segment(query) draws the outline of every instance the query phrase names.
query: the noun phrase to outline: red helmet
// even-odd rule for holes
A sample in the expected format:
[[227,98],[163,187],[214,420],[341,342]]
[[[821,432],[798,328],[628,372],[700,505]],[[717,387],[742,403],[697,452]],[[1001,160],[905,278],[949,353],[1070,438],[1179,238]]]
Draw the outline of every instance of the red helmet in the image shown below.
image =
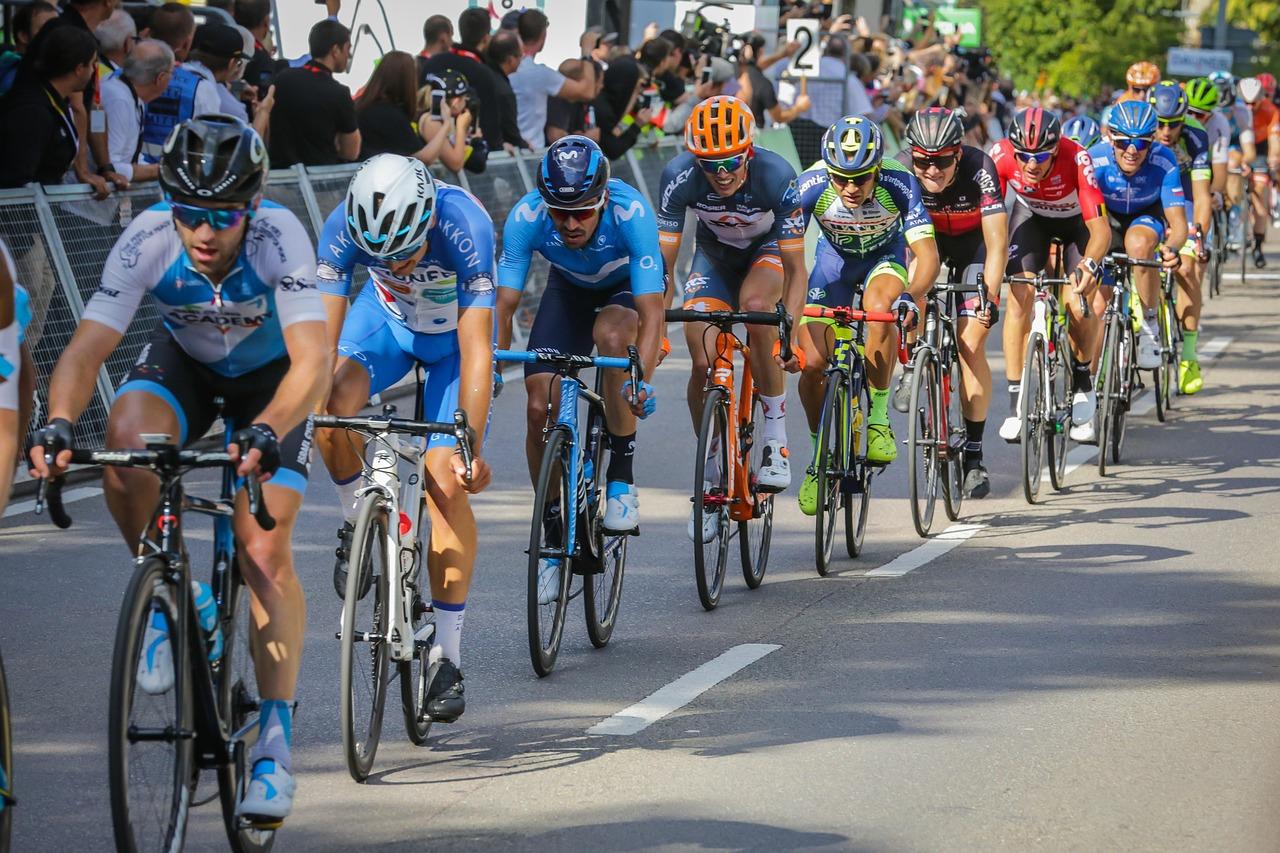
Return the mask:
[[1051,112],[1040,107],[1030,107],[1017,114],[1008,131],[1008,137],[1014,149],[1025,152],[1038,152],[1056,150],[1061,136],[1061,125],[1058,118]]
[[1263,92],[1266,97],[1271,98],[1274,94],[1276,90],[1276,78],[1270,72],[1264,72],[1257,75],[1257,80],[1261,83]]

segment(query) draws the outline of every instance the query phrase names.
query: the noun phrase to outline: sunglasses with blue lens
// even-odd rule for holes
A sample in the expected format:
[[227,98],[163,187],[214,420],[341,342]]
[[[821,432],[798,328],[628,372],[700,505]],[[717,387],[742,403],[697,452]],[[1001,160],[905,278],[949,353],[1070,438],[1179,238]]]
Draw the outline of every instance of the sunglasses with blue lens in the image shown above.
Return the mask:
[[1024,163],[1029,163],[1034,162],[1038,164],[1042,164],[1049,161],[1054,155],[1055,151],[1046,151],[1032,152],[1016,151],[1015,155],[1018,160]]
[[1131,146],[1138,152],[1144,151],[1153,143],[1153,139],[1141,137],[1133,137],[1113,136],[1111,141],[1115,148],[1122,151],[1126,150]]
[[214,209],[179,203],[171,200],[169,203],[174,220],[186,228],[194,231],[204,224],[208,224],[214,231],[220,231],[236,227],[252,214],[252,208]]

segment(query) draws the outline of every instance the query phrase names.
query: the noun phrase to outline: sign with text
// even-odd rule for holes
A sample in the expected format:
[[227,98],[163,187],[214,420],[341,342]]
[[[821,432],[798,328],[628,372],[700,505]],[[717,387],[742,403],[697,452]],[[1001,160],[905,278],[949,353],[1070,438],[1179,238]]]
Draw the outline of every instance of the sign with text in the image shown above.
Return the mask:
[[816,77],[820,75],[819,60],[821,55],[819,38],[820,28],[820,21],[816,19],[789,19],[787,23],[787,43],[799,42],[800,48],[792,57],[787,69],[788,75],[795,77]]
[[1229,50],[1219,50],[1171,47],[1167,52],[1166,73],[1170,75],[1193,77],[1204,76],[1215,71],[1231,71],[1233,60],[1233,52]]

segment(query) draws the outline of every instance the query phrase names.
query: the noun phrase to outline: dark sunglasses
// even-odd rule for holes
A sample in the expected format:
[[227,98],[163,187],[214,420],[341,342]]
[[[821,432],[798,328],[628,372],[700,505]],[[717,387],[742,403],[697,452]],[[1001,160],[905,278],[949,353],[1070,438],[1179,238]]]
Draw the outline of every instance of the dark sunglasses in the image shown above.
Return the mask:
[[748,159],[747,152],[731,157],[719,159],[708,159],[698,158],[698,164],[704,172],[714,175],[721,171],[736,172]]
[[850,183],[860,187],[873,180],[878,173],[878,166],[869,170],[853,174],[845,174],[828,169],[828,174],[830,181],[838,187],[842,187]]
[[1130,90],[1141,97],[1145,97],[1149,91],[1149,87],[1143,87],[1139,88],[1133,88]]
[[1122,151],[1126,150],[1130,146],[1134,147],[1137,152],[1145,151],[1154,141],[1149,138],[1112,136],[1112,143],[1115,148]]
[[189,230],[196,230],[203,224],[207,224],[216,232],[236,227],[253,213],[250,208],[225,209],[211,209],[169,201],[174,220]]
[[1015,156],[1021,163],[1029,163],[1034,162],[1038,164],[1042,164],[1049,161],[1054,156],[1055,152],[1053,151],[1027,152],[1021,151],[1015,151]]
[[1208,112],[1191,109],[1188,110],[1188,115],[1202,123],[1212,114]]
[[571,217],[575,218],[580,222],[586,222],[595,218],[603,208],[603,198],[600,203],[591,207],[577,208],[561,208],[548,206],[547,211],[554,222],[558,224],[564,223]]
[[959,154],[954,153],[952,154],[927,156],[923,157],[913,156],[912,160],[914,168],[918,170],[923,171],[931,167],[935,167],[941,170],[945,170],[953,166],[959,157]]

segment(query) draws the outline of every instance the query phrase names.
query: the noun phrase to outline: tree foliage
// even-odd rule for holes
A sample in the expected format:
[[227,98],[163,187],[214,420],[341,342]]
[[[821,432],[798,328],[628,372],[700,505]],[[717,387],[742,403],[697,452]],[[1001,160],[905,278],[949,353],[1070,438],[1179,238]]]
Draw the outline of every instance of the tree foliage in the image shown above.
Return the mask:
[[[1235,72],[1243,74],[1256,74],[1268,69],[1274,74],[1280,74],[1280,0],[1227,0],[1227,20],[1230,25],[1252,30],[1257,33],[1259,42],[1254,51],[1251,63],[1236,63]],[[1202,15],[1200,22],[1201,27],[1215,27],[1217,18],[1217,4],[1212,2]],[[1205,47],[1213,46],[1209,42]]]
[[1176,14],[1181,6],[1179,0],[1059,0],[978,0],[984,12],[984,37],[1004,73],[1010,74],[1019,88],[1035,88],[1040,82],[1060,93],[1077,96],[1095,95],[1123,85],[1125,69],[1133,62],[1146,59],[1163,66],[1166,48],[1178,44],[1184,28]]

